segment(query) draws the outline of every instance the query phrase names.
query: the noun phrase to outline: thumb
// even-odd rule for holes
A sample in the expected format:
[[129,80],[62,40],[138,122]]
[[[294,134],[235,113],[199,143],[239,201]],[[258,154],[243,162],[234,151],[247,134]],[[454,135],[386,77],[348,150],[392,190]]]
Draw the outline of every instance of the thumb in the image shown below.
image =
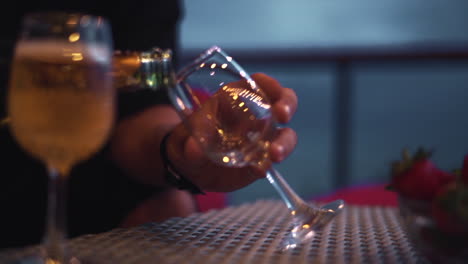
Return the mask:
[[204,163],[205,159],[205,155],[200,145],[192,136],[188,137],[185,143],[184,150],[184,158],[188,160],[191,164],[196,166],[200,166]]
[[171,133],[169,143],[170,141],[170,145],[168,148],[171,157],[173,157],[182,164],[186,164],[187,162],[191,166],[195,166],[203,164],[204,156],[203,152],[197,141],[192,137],[183,124],[179,124],[181,125],[176,126]]

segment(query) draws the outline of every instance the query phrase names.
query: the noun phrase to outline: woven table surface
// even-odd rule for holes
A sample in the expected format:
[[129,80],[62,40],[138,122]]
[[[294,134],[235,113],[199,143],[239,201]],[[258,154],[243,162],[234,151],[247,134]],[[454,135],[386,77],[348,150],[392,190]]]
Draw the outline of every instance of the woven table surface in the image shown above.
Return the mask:
[[[279,251],[279,246],[291,226],[288,211],[282,202],[274,200],[267,200],[190,216],[186,218],[173,218],[162,223],[151,223],[128,229],[116,229],[102,234],[82,236],[69,241],[70,251],[84,259],[94,259],[93,263],[214,263],[218,264],[223,263],[346,263],[426,263],[413,247],[401,226],[397,209],[388,207],[349,206],[324,229],[308,242],[288,251]],[[10,263],[12,259],[29,254],[35,247],[23,249],[13,249],[0,251],[0,263]]]

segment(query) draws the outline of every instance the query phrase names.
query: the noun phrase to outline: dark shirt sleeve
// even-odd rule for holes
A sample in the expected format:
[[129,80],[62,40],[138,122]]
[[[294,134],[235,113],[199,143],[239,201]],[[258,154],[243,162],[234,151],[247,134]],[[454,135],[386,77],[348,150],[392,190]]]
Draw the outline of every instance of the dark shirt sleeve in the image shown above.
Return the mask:
[[8,127],[4,126],[0,128],[0,207],[1,211],[0,224],[0,248],[9,247],[22,246],[34,243],[39,243],[43,233],[43,229],[45,225],[45,216],[47,181],[47,177],[44,166],[38,160],[34,159],[20,148],[10,133]]

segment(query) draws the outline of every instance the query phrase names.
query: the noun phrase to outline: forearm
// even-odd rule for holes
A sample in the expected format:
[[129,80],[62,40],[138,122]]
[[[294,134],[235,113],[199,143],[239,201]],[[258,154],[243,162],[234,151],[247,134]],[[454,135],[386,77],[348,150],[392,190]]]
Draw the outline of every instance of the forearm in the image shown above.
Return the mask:
[[122,120],[116,125],[115,130],[110,143],[110,154],[113,161],[124,171],[131,177],[142,183],[157,186],[166,186],[167,184],[164,179],[164,171],[162,162],[160,156],[160,143],[163,137],[175,127],[181,121],[173,108],[167,105],[157,105],[135,115]]

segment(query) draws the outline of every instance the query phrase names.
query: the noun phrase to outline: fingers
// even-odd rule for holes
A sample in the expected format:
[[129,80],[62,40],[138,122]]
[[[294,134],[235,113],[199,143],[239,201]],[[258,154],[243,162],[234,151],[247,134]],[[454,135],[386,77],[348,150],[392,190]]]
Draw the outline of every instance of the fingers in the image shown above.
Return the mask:
[[283,87],[281,85],[277,80],[263,73],[255,73],[250,76],[254,79],[254,80],[261,88],[272,102],[274,102],[280,99]]
[[276,119],[279,123],[286,123],[290,121],[297,109],[298,100],[296,93],[292,89],[283,87],[277,80],[265,74],[261,73],[256,73],[251,76],[255,81],[262,89],[271,101],[273,106],[272,110],[274,115]]
[[280,162],[284,160],[288,156],[292,153],[297,143],[297,133],[292,129],[287,127],[285,128],[279,128],[278,133],[269,150],[270,158],[273,162]]
[[272,110],[275,117],[278,122],[283,124],[287,123],[291,120],[295,113],[297,109],[298,100],[296,94],[292,89],[288,88],[283,88],[282,90],[282,94],[281,99],[274,103],[273,106]]

